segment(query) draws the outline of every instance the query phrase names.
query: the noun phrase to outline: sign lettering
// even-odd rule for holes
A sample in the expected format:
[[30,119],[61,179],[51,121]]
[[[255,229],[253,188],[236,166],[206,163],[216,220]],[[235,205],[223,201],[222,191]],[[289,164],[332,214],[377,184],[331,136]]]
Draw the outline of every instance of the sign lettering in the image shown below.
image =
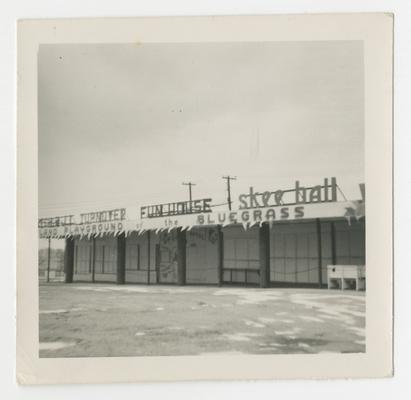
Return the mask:
[[273,207],[280,206],[315,203],[326,202],[333,202],[337,201],[337,187],[336,178],[332,178],[330,183],[327,177],[324,180],[324,184],[311,187],[305,187],[301,186],[299,181],[296,181],[294,189],[259,192],[256,192],[252,186],[247,194],[240,194],[239,197],[240,209],[247,209]]
[[210,204],[212,200],[211,198],[206,198],[208,199],[203,199],[188,201],[170,203],[160,204],[156,205],[144,206],[140,208],[140,214],[141,218],[150,218],[167,217],[179,215],[207,213],[212,212]]
[[79,215],[79,219],[77,222],[74,215],[70,215],[54,217],[50,218],[40,218],[38,221],[38,228],[49,228],[61,226],[80,225],[86,224],[101,223],[113,222],[118,221],[122,221],[126,219],[126,208],[120,208],[118,209],[106,210],[102,211],[87,213],[82,213]]

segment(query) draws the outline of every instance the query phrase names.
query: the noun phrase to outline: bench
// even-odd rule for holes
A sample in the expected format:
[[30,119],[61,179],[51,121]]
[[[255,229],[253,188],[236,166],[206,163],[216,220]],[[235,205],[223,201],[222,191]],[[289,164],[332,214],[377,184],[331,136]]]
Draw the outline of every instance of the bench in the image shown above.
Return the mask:
[[342,289],[340,290],[352,289],[355,285],[355,290],[365,290],[365,265],[327,265],[327,273],[328,289]]

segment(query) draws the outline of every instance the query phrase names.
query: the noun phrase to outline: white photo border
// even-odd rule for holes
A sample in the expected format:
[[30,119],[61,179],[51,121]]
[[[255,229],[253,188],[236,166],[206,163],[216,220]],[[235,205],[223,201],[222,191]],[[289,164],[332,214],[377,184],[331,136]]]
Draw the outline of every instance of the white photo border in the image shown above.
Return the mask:
[[[18,56],[17,217],[17,379],[21,384],[93,383],[206,380],[246,380],[265,379],[386,377],[392,375],[392,281],[392,79],[393,15],[385,13],[364,14],[322,14],[257,16],[177,17],[23,20],[18,22]],[[38,192],[37,149],[37,56],[39,43],[155,43],[202,42],[315,41],[319,40],[362,40],[364,45],[365,97],[365,149],[367,282],[366,303],[366,354],[321,354],[206,356],[190,356],[39,359],[37,241]]]

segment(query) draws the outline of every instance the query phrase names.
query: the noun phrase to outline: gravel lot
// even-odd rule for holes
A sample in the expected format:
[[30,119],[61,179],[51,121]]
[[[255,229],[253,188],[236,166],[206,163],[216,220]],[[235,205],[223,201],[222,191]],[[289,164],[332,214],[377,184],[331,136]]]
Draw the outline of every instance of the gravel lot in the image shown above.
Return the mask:
[[40,313],[39,317],[40,337],[40,357],[88,357],[190,355],[223,353],[228,354],[276,354],[299,353],[348,353],[365,351],[365,297],[363,292],[311,289],[279,289],[192,287],[98,284],[70,284],[55,283],[39,285]]

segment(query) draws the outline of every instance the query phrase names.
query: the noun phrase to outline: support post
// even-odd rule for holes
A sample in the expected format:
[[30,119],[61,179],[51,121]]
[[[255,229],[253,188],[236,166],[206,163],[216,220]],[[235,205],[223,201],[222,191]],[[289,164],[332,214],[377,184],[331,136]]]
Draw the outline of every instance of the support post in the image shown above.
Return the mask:
[[94,284],[95,280],[95,273],[96,255],[96,240],[95,236],[93,236],[92,241],[92,254],[91,265],[92,281]]
[[51,281],[50,280],[50,266],[51,262],[50,258],[51,254],[51,237],[49,237],[48,240],[48,250],[47,267],[47,282]]
[[126,239],[124,231],[123,233],[119,234],[117,238],[117,284],[124,284],[125,282],[125,277],[126,245]]
[[260,267],[260,288],[266,288],[269,286],[270,262],[270,228],[268,223],[263,223],[259,229],[259,245]]
[[321,223],[319,218],[317,218],[316,221],[317,242],[317,246],[318,264],[318,285],[320,289],[322,286],[322,246],[321,227]]
[[218,285],[222,287],[223,281],[223,277],[224,257],[224,239],[223,235],[222,226],[218,224],[217,228],[218,236]]
[[147,282],[149,286],[150,284],[150,278],[151,270],[150,272],[151,262],[151,231],[148,230],[147,233],[147,247],[148,245],[147,252],[148,264],[147,269],[148,267],[147,278]]
[[156,283],[159,283],[159,279],[160,269],[159,271],[160,265],[160,259],[161,255],[160,248],[160,244],[156,244],[155,249],[155,265],[156,279]]
[[65,279],[65,283],[72,283],[73,281],[74,263],[74,239],[72,238],[66,238],[65,242],[64,263]]
[[332,264],[335,265],[337,264],[336,242],[336,234],[335,223],[333,222],[331,222],[331,250]]
[[102,264],[101,271],[103,275],[105,271],[104,272],[105,264],[105,247],[103,244],[102,249]]
[[177,281],[178,285],[185,285],[186,281],[186,231],[183,231],[180,227],[177,230]]

